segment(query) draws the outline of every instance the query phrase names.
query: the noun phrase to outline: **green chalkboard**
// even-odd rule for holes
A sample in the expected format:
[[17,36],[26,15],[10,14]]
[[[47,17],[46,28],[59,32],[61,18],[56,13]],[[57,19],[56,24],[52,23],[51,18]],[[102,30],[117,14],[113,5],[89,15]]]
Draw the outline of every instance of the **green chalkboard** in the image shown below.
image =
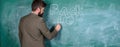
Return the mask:
[[[47,3],[47,7],[45,8],[45,12],[43,18],[44,18],[48,28],[51,29],[55,24],[60,23],[61,23],[62,27],[61,31],[58,34],[55,38],[49,41],[50,40],[46,40],[46,47],[120,47],[120,0],[43,0]],[[20,47],[20,45],[18,35],[18,27],[19,21],[22,16],[26,15],[31,12],[31,6],[32,0],[1,0],[0,2],[2,7],[0,9],[0,19],[1,27],[0,25],[1,31],[0,29],[1,37],[1,47]]]

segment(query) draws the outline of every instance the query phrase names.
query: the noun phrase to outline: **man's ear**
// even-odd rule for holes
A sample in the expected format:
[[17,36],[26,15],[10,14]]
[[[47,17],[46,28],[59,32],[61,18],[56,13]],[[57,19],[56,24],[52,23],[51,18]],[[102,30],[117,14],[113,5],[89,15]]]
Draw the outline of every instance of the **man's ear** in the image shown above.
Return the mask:
[[42,10],[39,8],[35,9],[40,12]]

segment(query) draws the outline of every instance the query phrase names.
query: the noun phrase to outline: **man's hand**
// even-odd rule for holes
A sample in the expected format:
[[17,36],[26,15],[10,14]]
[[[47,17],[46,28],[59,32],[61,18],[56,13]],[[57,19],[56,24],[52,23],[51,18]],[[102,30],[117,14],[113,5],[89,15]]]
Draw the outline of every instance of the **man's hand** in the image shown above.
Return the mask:
[[61,29],[61,25],[59,24],[57,24],[55,28],[56,31],[59,31]]

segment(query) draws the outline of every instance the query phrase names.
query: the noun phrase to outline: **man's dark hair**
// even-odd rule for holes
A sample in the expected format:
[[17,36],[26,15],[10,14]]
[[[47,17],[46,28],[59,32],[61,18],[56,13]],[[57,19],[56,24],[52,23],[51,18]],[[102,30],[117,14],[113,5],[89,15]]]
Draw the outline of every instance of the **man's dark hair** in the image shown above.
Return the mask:
[[42,7],[46,7],[46,4],[43,0],[42,3],[41,7],[42,5]]
[[40,0],[34,0],[32,3],[32,11],[35,11],[37,8],[46,7],[46,3],[44,1]]

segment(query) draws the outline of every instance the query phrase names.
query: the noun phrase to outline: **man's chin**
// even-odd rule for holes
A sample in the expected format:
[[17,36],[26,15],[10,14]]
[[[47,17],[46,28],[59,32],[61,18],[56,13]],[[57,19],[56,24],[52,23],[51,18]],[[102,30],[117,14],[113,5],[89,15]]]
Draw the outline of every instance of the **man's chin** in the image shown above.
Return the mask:
[[37,15],[41,17],[44,15],[42,14]]

